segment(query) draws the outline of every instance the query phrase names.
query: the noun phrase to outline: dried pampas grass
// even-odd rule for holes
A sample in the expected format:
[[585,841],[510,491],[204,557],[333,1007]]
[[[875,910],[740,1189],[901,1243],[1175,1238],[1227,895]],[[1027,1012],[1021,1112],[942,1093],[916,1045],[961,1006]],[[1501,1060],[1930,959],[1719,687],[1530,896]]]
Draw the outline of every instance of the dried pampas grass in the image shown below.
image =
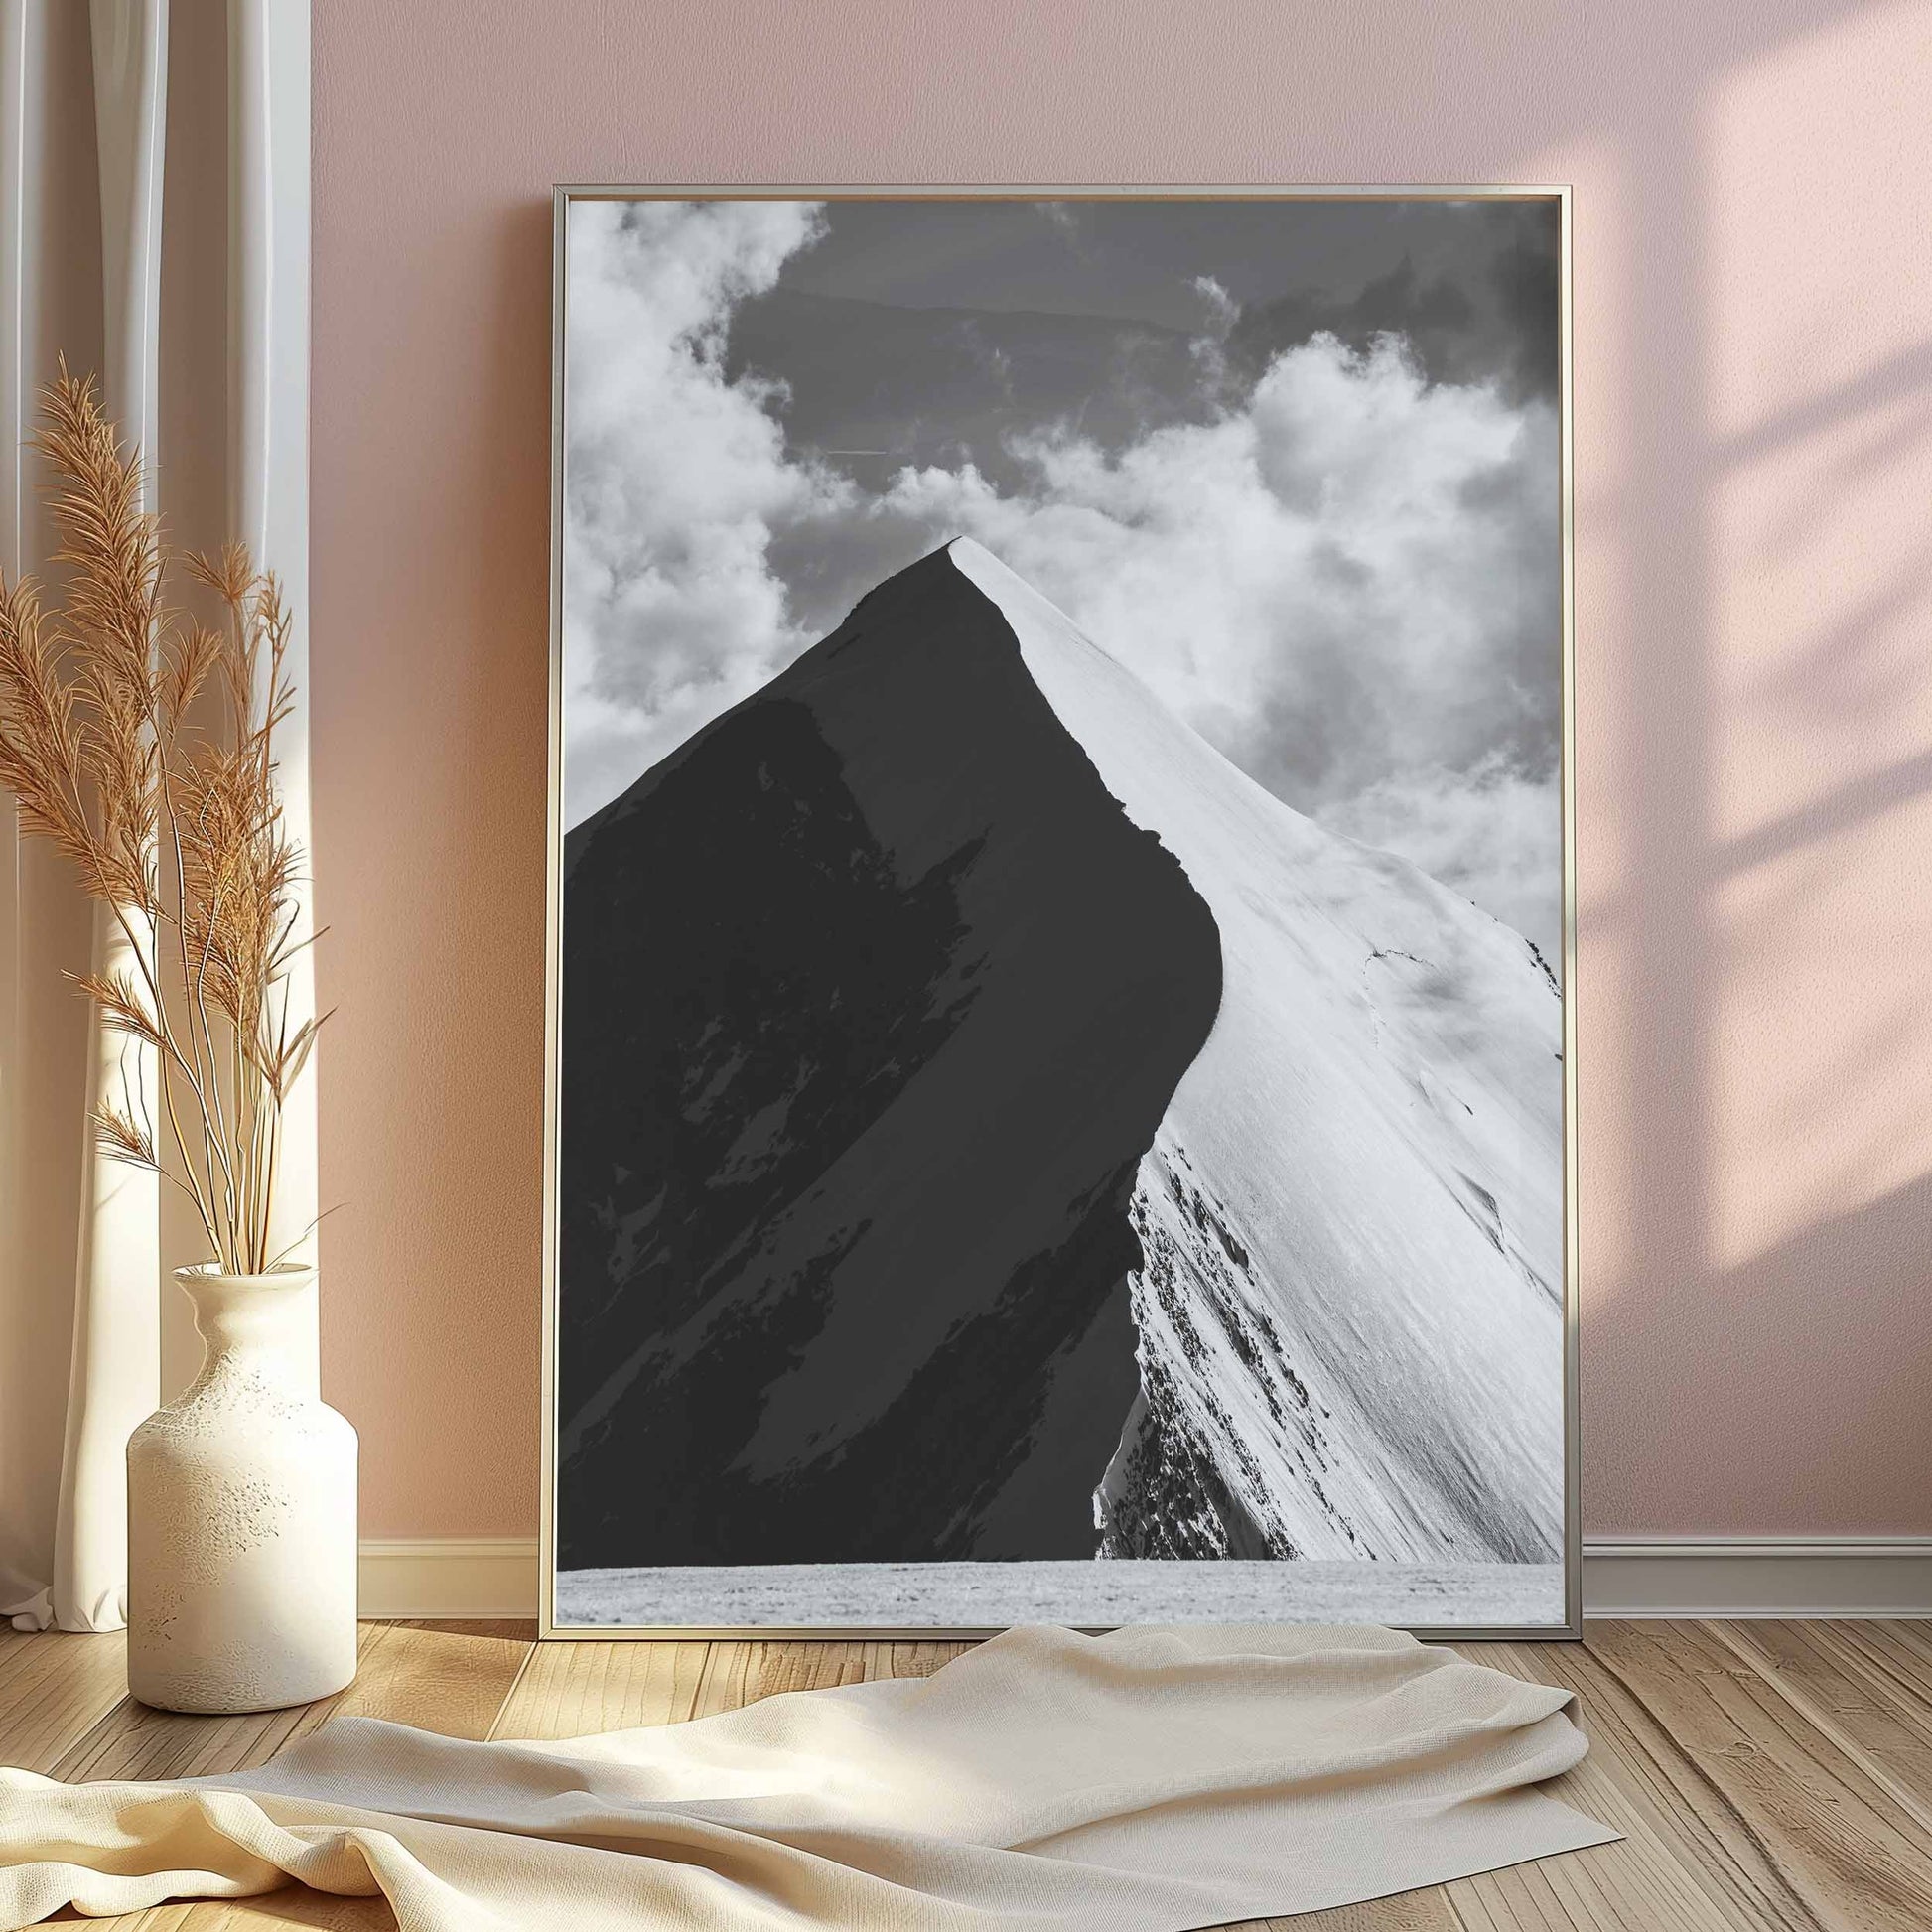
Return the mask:
[[[158,1061],[157,1096],[124,1063],[119,1096],[102,1101],[93,1121],[104,1154],[161,1173],[191,1193],[219,1267],[230,1273],[260,1273],[281,1258],[268,1249],[285,1101],[310,1057],[320,1019],[290,1023],[290,966],[307,939],[298,937],[300,853],[287,836],[278,797],[273,739],[294,705],[286,664],[290,621],[274,575],[258,570],[243,546],[178,561],[185,574],[212,594],[224,620],[209,628],[167,599],[168,557],[155,518],[141,509],[141,465],[103,413],[92,381],[73,378],[63,361],[34,446],[48,463],[68,584],[63,609],[49,614],[33,580],[0,581],[0,781],[16,794],[22,826],[53,841],[119,924],[134,965],[77,980],[111,1026]],[[213,709],[218,729],[197,722]]]

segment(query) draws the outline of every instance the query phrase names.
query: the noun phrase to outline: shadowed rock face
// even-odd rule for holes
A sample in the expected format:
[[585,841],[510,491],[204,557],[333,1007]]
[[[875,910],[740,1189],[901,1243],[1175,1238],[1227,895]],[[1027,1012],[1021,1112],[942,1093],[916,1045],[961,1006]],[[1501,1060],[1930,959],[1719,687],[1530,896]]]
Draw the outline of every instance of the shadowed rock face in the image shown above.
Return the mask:
[[562,1567],[1081,1557],[1099,1548],[1093,1504],[1140,1389],[1126,1277],[1143,1262],[1130,1210],[1139,1164],[1214,1022],[1222,987],[1217,925],[1173,855],[1127,819],[1028,673],[1007,620],[940,552],[879,587],[840,629],[571,835],[566,856],[561,1087],[558,1518]]

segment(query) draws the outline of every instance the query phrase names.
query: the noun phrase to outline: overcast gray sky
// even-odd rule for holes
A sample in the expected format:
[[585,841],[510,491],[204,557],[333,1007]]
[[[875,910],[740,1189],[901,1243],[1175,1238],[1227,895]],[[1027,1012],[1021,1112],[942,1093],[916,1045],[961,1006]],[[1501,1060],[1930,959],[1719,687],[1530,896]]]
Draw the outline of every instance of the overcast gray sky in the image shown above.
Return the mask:
[[972,534],[1048,595],[1251,775],[1324,824],[1407,855],[1560,957],[1560,582],[1558,520],[1556,217],[1552,204],[1408,202],[576,203],[571,212],[566,513],[566,819],[573,824],[835,625],[863,591],[954,534]]

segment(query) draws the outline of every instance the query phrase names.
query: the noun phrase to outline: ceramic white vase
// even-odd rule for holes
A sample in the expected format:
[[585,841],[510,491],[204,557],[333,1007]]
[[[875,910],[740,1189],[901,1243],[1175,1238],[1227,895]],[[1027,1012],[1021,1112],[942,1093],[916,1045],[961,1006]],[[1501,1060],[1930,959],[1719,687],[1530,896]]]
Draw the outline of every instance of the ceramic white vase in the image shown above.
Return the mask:
[[237,1713],[288,1707],[331,1695],[351,1681],[355,1670],[357,1439],[349,1422],[317,1399],[298,1365],[300,1324],[310,1304],[314,1270],[294,1267],[248,1277],[192,1267],[175,1275],[193,1303],[206,1360],[191,1387],[136,1428],[128,1443],[128,1689],[143,1703],[179,1712]]

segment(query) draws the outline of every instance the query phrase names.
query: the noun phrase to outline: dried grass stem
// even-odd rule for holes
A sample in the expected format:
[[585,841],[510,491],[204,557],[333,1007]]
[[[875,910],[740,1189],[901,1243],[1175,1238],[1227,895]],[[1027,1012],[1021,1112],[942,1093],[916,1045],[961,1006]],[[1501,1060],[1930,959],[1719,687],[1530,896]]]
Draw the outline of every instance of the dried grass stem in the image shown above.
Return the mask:
[[[72,378],[63,361],[34,446],[47,462],[67,586],[63,608],[50,615],[34,580],[0,581],[0,779],[17,797],[22,826],[51,840],[72,863],[86,892],[111,909],[133,967],[78,976],[106,1023],[126,1038],[118,1096],[102,1101],[93,1122],[105,1155],[163,1173],[192,1196],[217,1263],[228,1272],[261,1272],[276,1260],[269,1246],[285,1102],[311,1054],[321,1018],[293,1018],[291,969],[301,949],[300,853],[286,833],[276,780],[275,735],[295,706],[287,665],[291,622],[276,580],[233,543],[216,558],[170,556],[142,499],[140,455],[122,445],[90,381]],[[224,621],[206,627],[168,599],[174,565],[215,598]],[[145,1065],[152,1058],[167,1140],[158,1146]],[[210,707],[221,714],[213,730],[198,722]]]

